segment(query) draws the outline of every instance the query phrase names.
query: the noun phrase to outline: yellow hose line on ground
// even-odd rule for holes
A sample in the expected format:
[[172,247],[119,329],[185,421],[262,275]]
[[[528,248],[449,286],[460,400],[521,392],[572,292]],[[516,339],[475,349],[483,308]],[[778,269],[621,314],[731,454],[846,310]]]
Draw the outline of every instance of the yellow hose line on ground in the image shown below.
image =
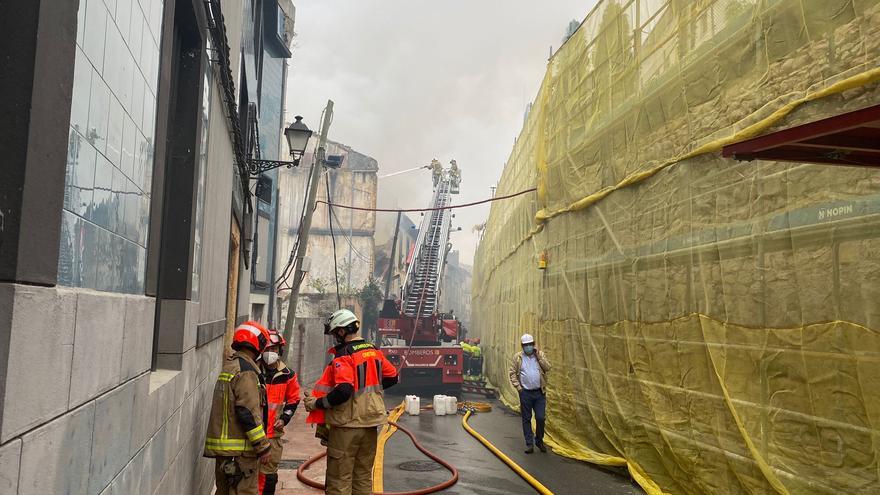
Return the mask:
[[553,495],[553,492],[548,489],[542,484],[497,448],[481,435],[468,425],[468,420],[473,411],[467,411],[462,420],[462,425],[466,431],[479,441],[527,482],[539,493],[543,495]]
[[[392,435],[397,431],[396,427],[386,423],[382,428],[377,443],[377,449],[373,467],[373,492],[378,493],[384,491],[384,485],[383,481],[384,473],[384,455],[385,445]],[[405,402],[402,403],[389,412],[389,421],[395,422],[403,415]]]
[[483,412],[491,412],[492,408],[491,404],[484,402],[479,402],[465,401],[458,404],[458,408],[466,411]]
[[[386,423],[382,428],[377,443],[377,452],[375,457],[373,470],[374,492],[379,492],[383,491],[383,478],[384,456],[385,445],[390,438],[398,429],[393,425]],[[395,422],[403,415],[405,402],[400,402],[402,403],[389,412],[388,421]]]

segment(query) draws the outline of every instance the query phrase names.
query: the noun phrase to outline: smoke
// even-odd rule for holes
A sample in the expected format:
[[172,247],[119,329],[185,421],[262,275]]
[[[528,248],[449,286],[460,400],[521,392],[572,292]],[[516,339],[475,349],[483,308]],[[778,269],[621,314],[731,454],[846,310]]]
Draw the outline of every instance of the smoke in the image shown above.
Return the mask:
[[[489,198],[522,125],[525,107],[538,91],[551,45],[558,48],[570,20],[583,18],[592,6],[593,0],[555,0],[551,3],[522,0],[450,0],[442,2],[423,0],[309,0],[297,2],[296,29],[298,34],[289,72],[287,120],[298,113],[314,129],[328,97],[335,102],[335,116],[328,136],[378,160],[381,176],[427,164],[435,157],[448,167],[449,160],[455,158],[462,170],[461,194],[453,198],[454,204]],[[378,203],[382,207],[424,207],[431,198],[431,172],[423,169],[380,179]],[[463,229],[452,236],[454,248],[461,251],[462,262],[471,263],[478,238],[471,227],[484,221],[490,208],[486,205],[457,211],[454,225]]]

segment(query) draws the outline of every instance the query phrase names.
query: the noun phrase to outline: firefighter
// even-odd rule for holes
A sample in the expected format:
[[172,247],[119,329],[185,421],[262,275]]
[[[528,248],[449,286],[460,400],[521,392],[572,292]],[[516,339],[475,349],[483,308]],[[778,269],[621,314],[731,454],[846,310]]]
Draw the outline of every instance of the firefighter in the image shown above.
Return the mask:
[[263,381],[256,360],[269,341],[268,331],[257,322],[247,321],[236,328],[231,346],[234,351],[225,358],[214,390],[203,455],[215,459],[216,494],[221,495],[258,495],[258,464],[269,462],[271,455],[271,447],[264,428],[266,399]]
[[470,373],[474,378],[473,379],[478,381],[482,380],[482,373],[483,363],[482,350],[480,346],[480,338],[475,338],[471,340],[472,351],[472,355]]
[[450,172],[450,176],[452,183],[453,187],[458,187],[460,183],[461,179],[461,173],[460,169],[457,164],[456,160],[452,159],[450,163],[451,165]]
[[319,417],[310,416],[310,421],[317,422],[321,414],[329,429],[327,452],[326,493],[332,495],[370,495],[372,491],[372,468],[376,452],[377,436],[377,427],[387,422],[383,390],[398,383],[397,371],[380,350],[359,336],[359,319],[350,311],[343,309],[333,313],[325,326],[325,334],[333,335],[337,343],[329,352],[334,357],[315,386],[315,390],[322,393],[320,398],[308,395],[303,400],[305,408]]
[[436,158],[432,160],[430,167],[432,171],[433,185],[436,187],[442,177],[443,169],[442,164]]
[[463,351],[463,364],[464,380],[468,381],[472,380],[471,373],[471,366],[472,352],[471,340],[468,338],[466,338],[461,341],[460,346]]
[[300,400],[300,387],[296,374],[289,369],[279,358],[283,353],[286,342],[276,330],[269,330],[269,342],[262,354],[261,366],[266,387],[267,403],[267,434],[271,448],[271,457],[268,463],[260,465],[259,485],[260,493],[264,495],[274,495],[278,477],[278,467],[282,457],[282,438],[284,434],[284,428],[290,421],[294,415]]

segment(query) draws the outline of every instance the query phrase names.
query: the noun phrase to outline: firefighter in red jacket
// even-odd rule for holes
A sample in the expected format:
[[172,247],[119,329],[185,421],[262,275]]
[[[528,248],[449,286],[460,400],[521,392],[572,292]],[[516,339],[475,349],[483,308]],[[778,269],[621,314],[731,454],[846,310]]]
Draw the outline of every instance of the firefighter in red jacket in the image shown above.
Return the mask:
[[268,463],[260,465],[259,485],[260,493],[264,495],[274,495],[278,477],[278,467],[282,457],[282,438],[284,434],[284,428],[291,420],[300,401],[300,387],[296,374],[289,369],[280,359],[286,342],[276,330],[269,330],[269,342],[262,355],[261,367],[266,385],[267,403],[267,435],[271,448],[271,457]]
[[387,419],[383,390],[396,384],[398,380],[397,371],[380,350],[360,337],[358,318],[350,310],[338,310],[332,314],[325,326],[325,334],[333,334],[338,344],[331,351],[334,357],[315,386],[317,392],[327,392],[321,398],[307,395],[303,402],[307,410],[318,416],[323,413],[323,419],[329,427],[329,440],[327,451],[326,493],[332,495],[370,495],[372,491],[372,468],[376,452],[377,436],[377,427],[385,423]]

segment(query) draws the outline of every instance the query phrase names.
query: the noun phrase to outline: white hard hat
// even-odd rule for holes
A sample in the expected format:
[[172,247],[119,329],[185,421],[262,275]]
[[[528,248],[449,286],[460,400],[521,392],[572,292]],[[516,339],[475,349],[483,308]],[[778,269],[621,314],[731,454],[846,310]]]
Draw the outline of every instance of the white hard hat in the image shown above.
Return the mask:
[[527,333],[528,334],[523,334],[521,338],[521,343],[522,345],[534,343],[534,339],[532,335]]
[[359,323],[359,321],[355,314],[349,310],[345,309],[341,309],[334,312],[330,317],[325,327],[325,334],[337,328],[343,328],[348,327],[353,323]]

